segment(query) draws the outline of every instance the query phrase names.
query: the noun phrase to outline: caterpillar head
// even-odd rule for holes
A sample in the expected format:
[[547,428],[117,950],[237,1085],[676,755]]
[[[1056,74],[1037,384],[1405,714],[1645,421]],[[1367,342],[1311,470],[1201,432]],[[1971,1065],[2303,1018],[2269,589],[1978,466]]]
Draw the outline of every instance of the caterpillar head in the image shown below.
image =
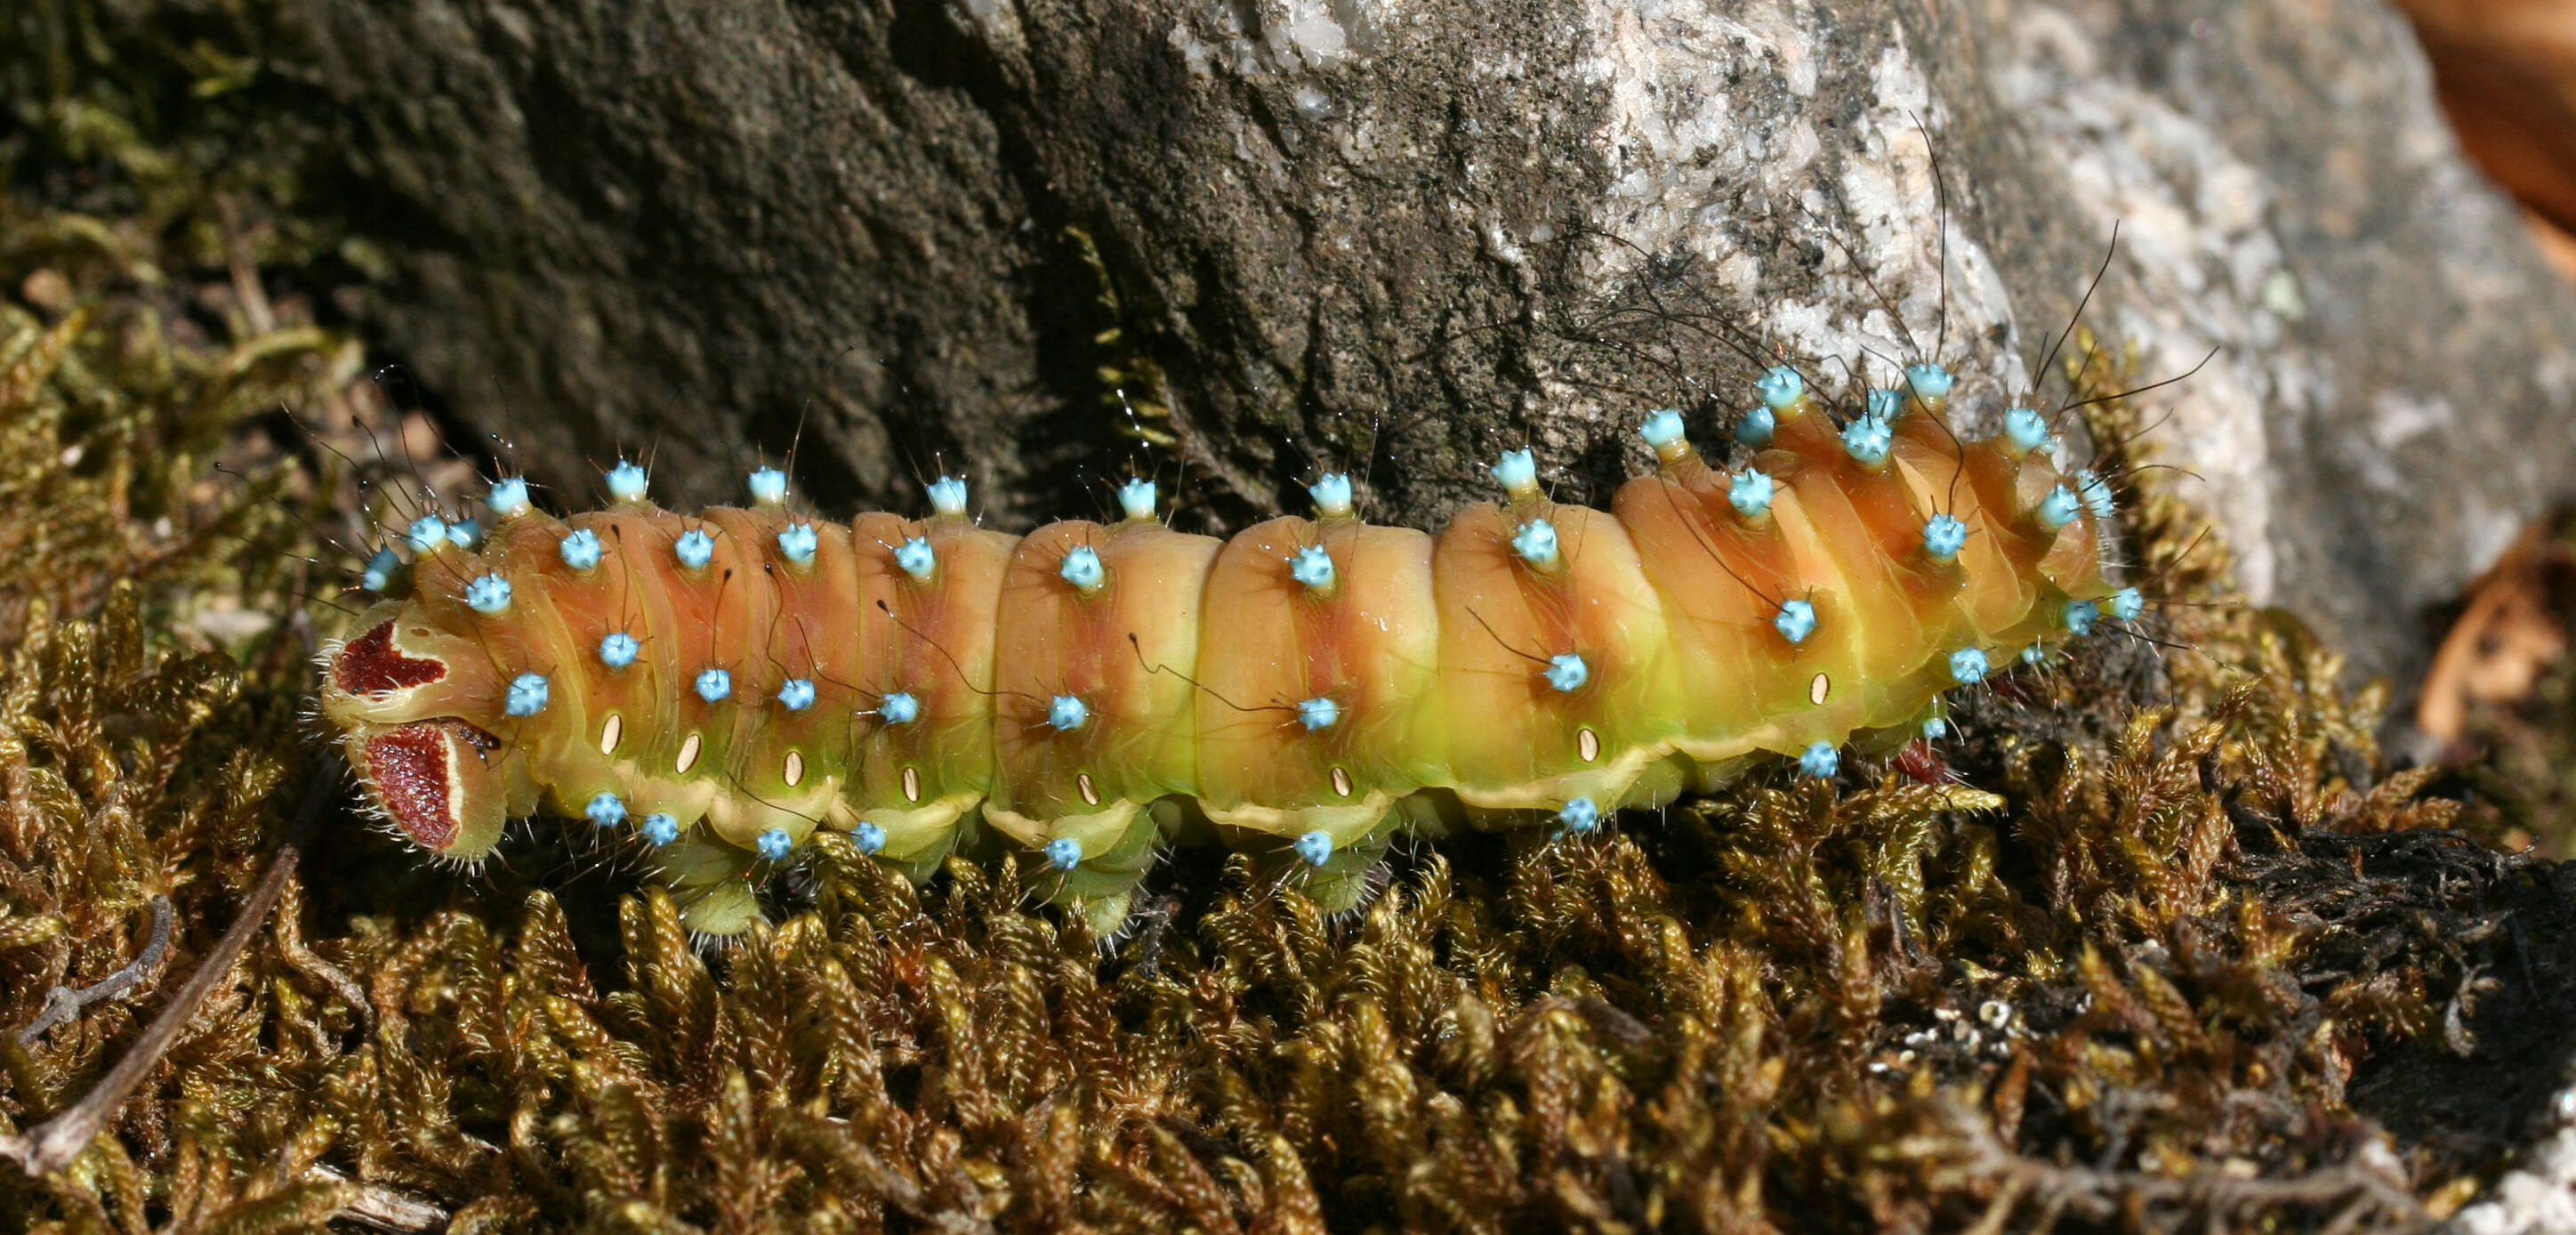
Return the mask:
[[326,652],[322,711],[343,736],[344,751],[378,811],[414,845],[443,859],[472,862],[491,851],[510,812],[510,790],[501,765],[503,743],[491,733],[457,715],[460,691],[470,691],[470,661],[442,648],[415,615],[389,604],[367,614],[358,636]]

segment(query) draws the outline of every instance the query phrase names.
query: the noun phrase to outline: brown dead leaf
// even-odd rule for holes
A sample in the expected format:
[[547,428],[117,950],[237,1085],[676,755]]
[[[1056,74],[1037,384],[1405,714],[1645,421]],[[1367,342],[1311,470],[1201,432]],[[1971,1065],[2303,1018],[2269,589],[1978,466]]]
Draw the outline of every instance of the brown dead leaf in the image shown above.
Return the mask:
[[2508,705],[2529,699],[2543,674],[2566,654],[2567,633],[2555,599],[2562,589],[2557,585],[2576,571],[2576,555],[2553,533],[2553,520],[2535,523],[2489,571],[2470,586],[2468,603],[2437,651],[2418,707],[2417,724],[2424,732],[2447,744],[2462,738],[2471,709],[2479,704]]
[[2562,271],[2576,277],[2576,0],[2398,0],[2411,19],[2436,74],[2438,94],[2467,153],[2525,206],[2542,247]]

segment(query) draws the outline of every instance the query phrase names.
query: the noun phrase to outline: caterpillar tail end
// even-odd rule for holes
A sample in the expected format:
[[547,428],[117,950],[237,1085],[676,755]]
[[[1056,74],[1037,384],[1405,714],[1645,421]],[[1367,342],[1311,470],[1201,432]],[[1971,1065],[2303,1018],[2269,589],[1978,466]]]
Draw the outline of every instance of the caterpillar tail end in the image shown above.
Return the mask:
[[366,616],[363,635],[333,644],[324,657],[323,712],[343,734],[343,751],[377,812],[411,844],[441,860],[472,864],[487,855],[498,841],[516,803],[499,737],[455,715],[452,664],[432,648],[411,643],[399,623],[400,606],[387,602]]
[[357,769],[373,803],[409,842],[440,859],[467,864],[488,855],[500,837],[509,814],[507,789],[499,769],[489,760],[498,740],[469,723],[443,718],[407,723],[373,732],[354,731],[346,741],[350,763]]

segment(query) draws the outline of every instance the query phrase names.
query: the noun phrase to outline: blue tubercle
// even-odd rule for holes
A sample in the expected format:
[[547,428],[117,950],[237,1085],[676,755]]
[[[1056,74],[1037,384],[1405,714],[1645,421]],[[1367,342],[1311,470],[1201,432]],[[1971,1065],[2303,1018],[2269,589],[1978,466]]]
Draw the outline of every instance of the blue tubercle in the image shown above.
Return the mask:
[[1937,363],[1917,363],[1906,367],[1905,374],[1908,384],[1917,396],[1925,399],[1944,398],[1953,390],[1956,379],[1945,369]]
[[1601,812],[1597,804],[1590,797],[1576,797],[1567,802],[1558,813],[1557,818],[1567,833],[1579,835],[1591,832],[1599,823]]
[[887,724],[908,724],[919,718],[921,708],[918,699],[909,692],[897,691],[885,695],[880,701],[876,714]]
[[1865,418],[1879,421],[1883,424],[1892,424],[1903,409],[1903,397],[1900,391],[1884,389],[1869,390],[1865,397]]
[[629,813],[626,806],[616,793],[604,791],[593,796],[586,805],[584,811],[585,817],[596,826],[607,827],[614,826],[624,821]]
[[1938,562],[1946,563],[1953,560],[1963,547],[1967,532],[1965,523],[1949,513],[1941,513],[1931,517],[1923,527],[1922,540],[1927,554]]
[[1934,716],[1925,719],[1920,726],[1921,737],[1928,740],[1939,740],[1947,735],[1950,727],[1948,722],[1944,717]]
[[536,714],[546,708],[550,695],[550,686],[547,677],[534,673],[521,673],[512,680],[506,691],[505,713],[513,717],[528,717]]
[[1731,478],[1729,485],[1729,501],[1739,516],[1748,520],[1761,519],[1769,513],[1777,485],[1771,476],[1759,470],[1747,469]]
[[1312,590],[1320,590],[1331,587],[1336,577],[1335,566],[1329,553],[1318,544],[1302,547],[1294,556],[1287,559],[1290,575],[1297,582]]
[[1543,674],[1552,688],[1562,693],[1571,693],[1586,684],[1589,678],[1589,666],[1581,655],[1565,652],[1551,657]]
[[749,473],[748,483],[749,492],[755,504],[764,505],[776,505],[784,502],[788,485],[788,478],[784,472],[776,468],[764,467]]
[[775,697],[781,706],[791,711],[801,711],[813,705],[817,698],[817,689],[814,681],[803,679],[788,679],[781,686]]
[[711,704],[721,701],[730,695],[732,688],[729,671],[720,668],[708,668],[696,676],[693,689],[704,701]]
[[369,560],[361,576],[361,586],[366,590],[379,593],[385,592],[391,584],[394,572],[400,568],[401,563],[399,558],[389,546],[378,550]]
[[763,859],[774,862],[784,860],[794,849],[794,840],[783,828],[770,828],[759,834],[755,841],[758,852]]
[[1528,450],[1504,451],[1491,470],[1492,475],[1511,497],[1520,497],[1535,492],[1537,485],[1537,470],[1532,452]]
[[915,536],[896,547],[893,555],[896,566],[917,583],[927,583],[934,572],[936,561],[935,551],[926,538]]
[[1962,684],[1975,684],[1983,681],[1990,671],[1990,660],[1985,652],[1976,648],[1966,648],[1952,652],[1949,657],[1950,672],[1955,682]]
[[1058,871],[1072,871],[1083,859],[1083,849],[1079,841],[1070,837],[1060,837],[1049,841],[1044,848],[1044,854],[1050,866]]
[[1100,590],[1105,580],[1105,571],[1096,551],[1089,546],[1076,546],[1064,555],[1059,570],[1061,577],[1079,591],[1086,594]]
[[2133,586],[2122,588],[2111,597],[2109,602],[2110,612],[2115,619],[2122,622],[2134,621],[2142,614],[2144,605],[2143,596],[2139,589]]
[[604,635],[598,646],[598,655],[604,665],[613,670],[623,669],[634,663],[640,652],[640,642],[634,637],[622,630]]
[[936,516],[963,516],[969,497],[968,486],[962,478],[944,475],[927,484],[926,491]]
[[2051,489],[2040,501],[2033,511],[2034,518],[2043,530],[2054,533],[2073,521],[2081,507],[2075,495],[2061,484]]
[[510,607],[513,589],[508,580],[496,574],[486,574],[476,577],[467,584],[464,595],[465,603],[475,612],[489,616],[505,613]]
[[1298,721],[1307,730],[1311,732],[1329,728],[1338,722],[1341,710],[1339,704],[1329,696],[1319,696],[1299,701],[1296,705]]
[[1320,517],[1331,518],[1349,517],[1354,511],[1353,485],[1349,477],[1341,473],[1326,473],[1307,488]]
[[444,520],[435,515],[425,515],[410,523],[407,534],[410,546],[417,553],[430,553],[449,542],[448,527]]
[[2053,447],[2052,436],[2043,417],[2033,409],[2016,407],[2007,411],[2004,424],[2005,437],[2016,450],[2025,453]]
[[602,559],[602,545],[596,534],[588,529],[579,529],[566,534],[559,543],[559,555],[566,566],[577,571],[586,571],[596,568]]
[[799,522],[782,529],[777,535],[777,543],[782,554],[793,564],[800,566],[812,564],[820,542],[813,524]]
[[1671,409],[1659,409],[1649,413],[1640,427],[1640,435],[1647,444],[1659,452],[1683,440],[1686,434],[1685,422],[1679,411]]
[[[1841,439],[1849,457],[1865,466],[1876,467],[1885,461],[1893,443],[1892,432],[1886,420],[1873,414],[1854,420],[1843,429]],[[1891,392],[1872,392],[1873,400],[1880,394]]]
[[529,512],[531,508],[528,485],[522,477],[508,477],[495,482],[487,495],[486,504],[495,516],[506,520],[516,518]]
[[640,834],[647,842],[656,846],[670,845],[679,838],[679,825],[672,815],[657,812],[646,816],[641,826]]
[[2024,663],[2035,665],[2042,663],[2047,657],[2047,648],[2043,644],[2034,643],[2024,648],[2020,654],[2020,658]]
[[1776,415],[1768,405],[1757,405],[1745,413],[1734,430],[1735,439],[1746,446],[1758,449],[1769,445],[1773,440],[1776,430]]
[[1801,643],[1814,632],[1818,618],[1812,603],[1803,599],[1792,599],[1783,603],[1773,621],[1776,630],[1792,645]]
[[1767,406],[1774,411],[1783,410],[1797,401],[1805,391],[1803,378],[1794,368],[1784,365],[1769,369],[1756,383],[1756,388]]
[[1557,533],[1549,519],[1533,518],[1519,525],[1510,541],[1515,554],[1533,566],[1544,569],[1552,567],[1559,561],[1559,543]]
[[1334,848],[1330,834],[1324,830],[1316,829],[1304,833],[1295,839],[1292,846],[1297,856],[1311,867],[1321,867],[1329,858]]
[[1832,743],[1817,741],[1798,756],[1798,765],[1801,772],[1810,778],[1825,779],[1835,775],[1839,767],[1839,752]]
[[605,474],[606,483],[613,499],[622,502],[641,502],[647,491],[648,477],[644,469],[622,458]]
[[1142,479],[1130,479],[1121,486],[1117,494],[1124,518],[1134,521],[1152,520],[1156,517],[1157,487],[1154,482]]
[[1059,731],[1070,732],[1082,728],[1090,717],[1090,710],[1084,700],[1072,695],[1056,695],[1050,700],[1047,719],[1048,724]]
[[468,517],[450,524],[447,531],[448,539],[460,549],[473,550],[482,536],[479,522]]
[[872,822],[862,821],[850,832],[852,842],[863,855],[874,855],[884,848],[887,838],[883,828]]
[[2076,472],[2075,491],[2086,509],[2098,520],[2109,520],[2115,512],[2114,493],[2109,483],[2094,471],[2087,469]]
[[2068,601],[2063,610],[2064,623],[2071,634],[2077,637],[2089,636],[2094,631],[2100,616],[2100,606],[2095,602],[2086,600]]
[[693,528],[681,535],[674,543],[675,556],[683,567],[693,570],[705,568],[711,559],[714,545],[712,536],[703,529]]

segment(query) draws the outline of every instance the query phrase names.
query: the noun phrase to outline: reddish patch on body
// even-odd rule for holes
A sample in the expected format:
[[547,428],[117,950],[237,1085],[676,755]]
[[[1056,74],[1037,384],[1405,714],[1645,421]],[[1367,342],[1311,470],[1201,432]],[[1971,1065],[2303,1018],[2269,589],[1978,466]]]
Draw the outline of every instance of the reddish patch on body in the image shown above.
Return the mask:
[[1893,762],[1899,773],[1919,783],[1929,785],[1942,785],[1955,780],[1955,776],[1942,757],[1927,740],[1917,739],[1908,743],[1897,752]]
[[434,851],[442,851],[455,841],[460,825],[452,794],[451,761],[469,750],[489,749],[493,740],[472,726],[451,719],[406,724],[370,739],[365,746],[366,771],[379,799],[392,818],[415,843]]
[[407,656],[393,645],[393,637],[396,621],[389,619],[345,645],[333,663],[333,676],[340,689],[352,694],[375,694],[428,684],[442,679],[447,671],[442,660]]

